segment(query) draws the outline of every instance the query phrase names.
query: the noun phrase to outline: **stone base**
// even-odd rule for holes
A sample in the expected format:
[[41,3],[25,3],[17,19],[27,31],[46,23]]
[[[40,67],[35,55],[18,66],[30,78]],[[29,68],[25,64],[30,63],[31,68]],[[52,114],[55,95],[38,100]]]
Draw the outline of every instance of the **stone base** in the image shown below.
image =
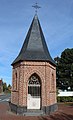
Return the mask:
[[58,106],[56,102],[55,104],[48,106],[43,106],[42,108],[43,112],[45,115],[49,115],[49,114],[58,110]]
[[49,106],[44,106],[40,109],[42,110],[27,110],[27,107],[26,106],[20,107],[22,106],[18,106],[12,103],[9,103],[12,113],[13,112],[20,115],[29,116],[39,116],[48,115],[53,112],[55,112],[58,108],[57,103]]

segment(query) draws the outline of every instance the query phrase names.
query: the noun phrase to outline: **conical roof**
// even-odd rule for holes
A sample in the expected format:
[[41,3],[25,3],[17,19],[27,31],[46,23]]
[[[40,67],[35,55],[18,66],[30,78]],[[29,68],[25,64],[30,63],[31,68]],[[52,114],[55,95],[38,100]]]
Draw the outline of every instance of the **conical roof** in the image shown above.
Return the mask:
[[41,28],[39,20],[37,15],[35,15],[33,19],[30,27],[24,42],[20,52],[18,56],[14,61],[12,64],[12,65],[18,62],[26,60],[24,61],[48,61],[52,64],[55,65],[55,63],[53,59],[51,57],[47,47],[43,33]]

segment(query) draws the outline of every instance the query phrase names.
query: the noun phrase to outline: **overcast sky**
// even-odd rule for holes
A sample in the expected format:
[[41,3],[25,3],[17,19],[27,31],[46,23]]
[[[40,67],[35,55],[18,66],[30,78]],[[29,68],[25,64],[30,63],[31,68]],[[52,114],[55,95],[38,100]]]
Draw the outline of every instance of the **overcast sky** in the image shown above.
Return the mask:
[[31,23],[34,16],[35,12],[34,8],[32,8],[32,5],[34,5],[36,1],[41,7],[38,12],[38,16],[45,38],[48,48],[52,57],[53,58],[57,56],[60,56],[62,51],[63,51],[67,48],[73,48],[73,0],[0,0],[0,78],[3,78],[4,81],[8,83],[7,84],[12,83],[12,69],[11,64],[13,61],[17,56],[22,46],[23,42],[25,39],[26,35]]

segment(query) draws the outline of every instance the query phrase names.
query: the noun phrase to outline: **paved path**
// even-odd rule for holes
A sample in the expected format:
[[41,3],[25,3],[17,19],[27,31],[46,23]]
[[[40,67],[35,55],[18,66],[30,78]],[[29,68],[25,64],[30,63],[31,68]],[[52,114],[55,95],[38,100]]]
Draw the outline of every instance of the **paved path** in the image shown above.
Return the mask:
[[73,120],[73,106],[67,106],[63,104],[59,104],[59,109],[57,112],[50,114],[52,115],[44,116],[31,116],[33,117],[29,116],[20,116],[15,114],[11,112],[10,111],[9,105],[7,101],[5,102],[1,102],[0,105],[0,120]]
[[11,95],[9,94],[3,94],[5,95],[0,95],[0,103],[5,102],[7,101],[7,103],[10,99]]

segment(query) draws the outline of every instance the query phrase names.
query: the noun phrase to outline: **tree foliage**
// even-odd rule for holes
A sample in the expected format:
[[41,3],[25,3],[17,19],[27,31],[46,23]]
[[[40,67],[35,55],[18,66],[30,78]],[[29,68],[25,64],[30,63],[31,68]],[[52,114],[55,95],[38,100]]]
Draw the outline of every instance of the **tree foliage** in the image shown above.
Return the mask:
[[7,89],[7,85],[4,81],[3,86],[3,91],[6,91]]
[[66,49],[61,53],[61,57],[57,57],[53,59],[56,61],[57,67],[57,87],[63,90],[73,90],[73,48],[71,49]]
[[11,85],[10,84],[7,86],[6,82],[3,82],[3,92],[11,92]]

